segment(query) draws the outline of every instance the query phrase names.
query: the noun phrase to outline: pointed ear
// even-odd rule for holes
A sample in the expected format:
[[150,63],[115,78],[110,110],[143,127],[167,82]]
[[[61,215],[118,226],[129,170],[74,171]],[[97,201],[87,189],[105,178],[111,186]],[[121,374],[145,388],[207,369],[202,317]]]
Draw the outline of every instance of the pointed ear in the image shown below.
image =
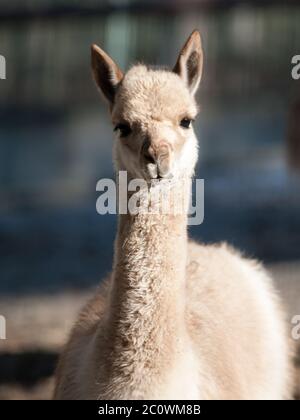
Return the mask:
[[173,71],[179,75],[184,81],[188,87],[193,96],[196,92],[198,87],[201,80],[203,64],[203,53],[202,46],[201,37],[199,32],[195,30],[190,36],[183,47],[180,53]]
[[117,86],[121,81],[123,77],[123,73],[118,66],[101,48],[94,44],[91,47],[91,62],[93,74],[96,83],[98,87],[109,102],[113,104]]

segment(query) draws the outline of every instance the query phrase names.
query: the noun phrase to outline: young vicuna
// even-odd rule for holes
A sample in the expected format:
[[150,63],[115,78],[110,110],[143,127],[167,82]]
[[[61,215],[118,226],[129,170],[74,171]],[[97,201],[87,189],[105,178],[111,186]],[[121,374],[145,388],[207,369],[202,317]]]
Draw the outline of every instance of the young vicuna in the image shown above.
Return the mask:
[[[290,398],[288,342],[284,324],[284,317],[270,278],[259,264],[245,259],[225,245],[206,246],[187,241],[187,211],[165,213],[164,211],[120,214],[112,274],[82,312],[61,358],[57,372],[55,399],[281,399]],[[140,204],[150,198],[151,205],[161,205],[162,195],[156,193],[159,184],[162,191],[167,187],[174,193],[189,195],[190,183],[197,157],[197,141],[191,124],[198,112],[194,97],[201,79],[203,56],[199,32],[194,31],[184,46],[173,71],[150,69],[143,65],[135,65],[124,75],[113,60],[97,46],[92,46],[92,68],[97,85],[109,102],[112,119],[117,135],[115,146],[115,162],[117,171],[127,171],[129,179],[143,178],[149,185],[155,178],[158,184],[140,191]]]

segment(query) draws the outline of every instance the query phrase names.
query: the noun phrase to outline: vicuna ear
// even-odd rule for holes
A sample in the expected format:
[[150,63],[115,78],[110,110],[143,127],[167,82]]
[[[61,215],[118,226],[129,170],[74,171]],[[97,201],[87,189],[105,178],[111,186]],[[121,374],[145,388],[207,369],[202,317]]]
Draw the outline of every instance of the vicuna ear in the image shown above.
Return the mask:
[[113,103],[116,91],[117,86],[121,81],[123,77],[123,73],[118,66],[101,48],[94,44],[91,47],[91,60],[93,75],[96,83],[99,88],[103,94],[110,103]]
[[180,53],[173,71],[179,75],[184,81],[193,95],[195,94],[198,88],[199,84],[201,80],[203,64],[203,53],[201,39],[199,32],[195,30],[190,36],[183,47]]

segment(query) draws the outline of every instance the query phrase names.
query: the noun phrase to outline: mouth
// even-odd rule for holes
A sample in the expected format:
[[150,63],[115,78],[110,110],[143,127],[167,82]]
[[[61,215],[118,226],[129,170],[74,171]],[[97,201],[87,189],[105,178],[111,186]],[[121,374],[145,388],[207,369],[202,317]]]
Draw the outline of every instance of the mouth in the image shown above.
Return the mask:
[[156,180],[169,179],[173,178],[173,174],[168,170],[167,172],[165,169],[163,171],[159,166],[158,164],[150,163],[146,165],[146,170],[147,176],[149,176],[151,180]]

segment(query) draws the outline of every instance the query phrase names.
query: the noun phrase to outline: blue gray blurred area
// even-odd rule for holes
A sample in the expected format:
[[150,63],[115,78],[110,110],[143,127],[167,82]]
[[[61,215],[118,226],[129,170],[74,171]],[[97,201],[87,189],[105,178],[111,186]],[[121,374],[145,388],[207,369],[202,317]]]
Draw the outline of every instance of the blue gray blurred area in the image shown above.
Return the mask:
[[135,61],[172,66],[185,39],[195,27],[201,30],[205,51],[205,68],[203,82],[198,96],[201,112],[195,125],[200,145],[200,158],[196,177],[205,179],[205,223],[190,229],[192,237],[208,242],[225,240],[243,250],[246,254],[270,262],[300,260],[300,161],[293,144],[299,143],[300,105],[300,82],[291,78],[291,58],[300,52],[300,1],[285,5],[269,2],[262,7],[255,2],[230,2],[230,7],[224,7],[224,2],[190,1],[131,2],[127,1],[11,1],[0,7],[0,54],[5,56],[7,64],[7,81],[0,80],[0,294],[53,293],[71,289],[82,289],[96,284],[111,267],[116,220],[115,216],[99,216],[96,212],[96,181],[103,177],[113,177],[111,150],[113,138],[107,110],[92,82],[90,68],[89,45],[95,41],[112,55],[124,70]]

